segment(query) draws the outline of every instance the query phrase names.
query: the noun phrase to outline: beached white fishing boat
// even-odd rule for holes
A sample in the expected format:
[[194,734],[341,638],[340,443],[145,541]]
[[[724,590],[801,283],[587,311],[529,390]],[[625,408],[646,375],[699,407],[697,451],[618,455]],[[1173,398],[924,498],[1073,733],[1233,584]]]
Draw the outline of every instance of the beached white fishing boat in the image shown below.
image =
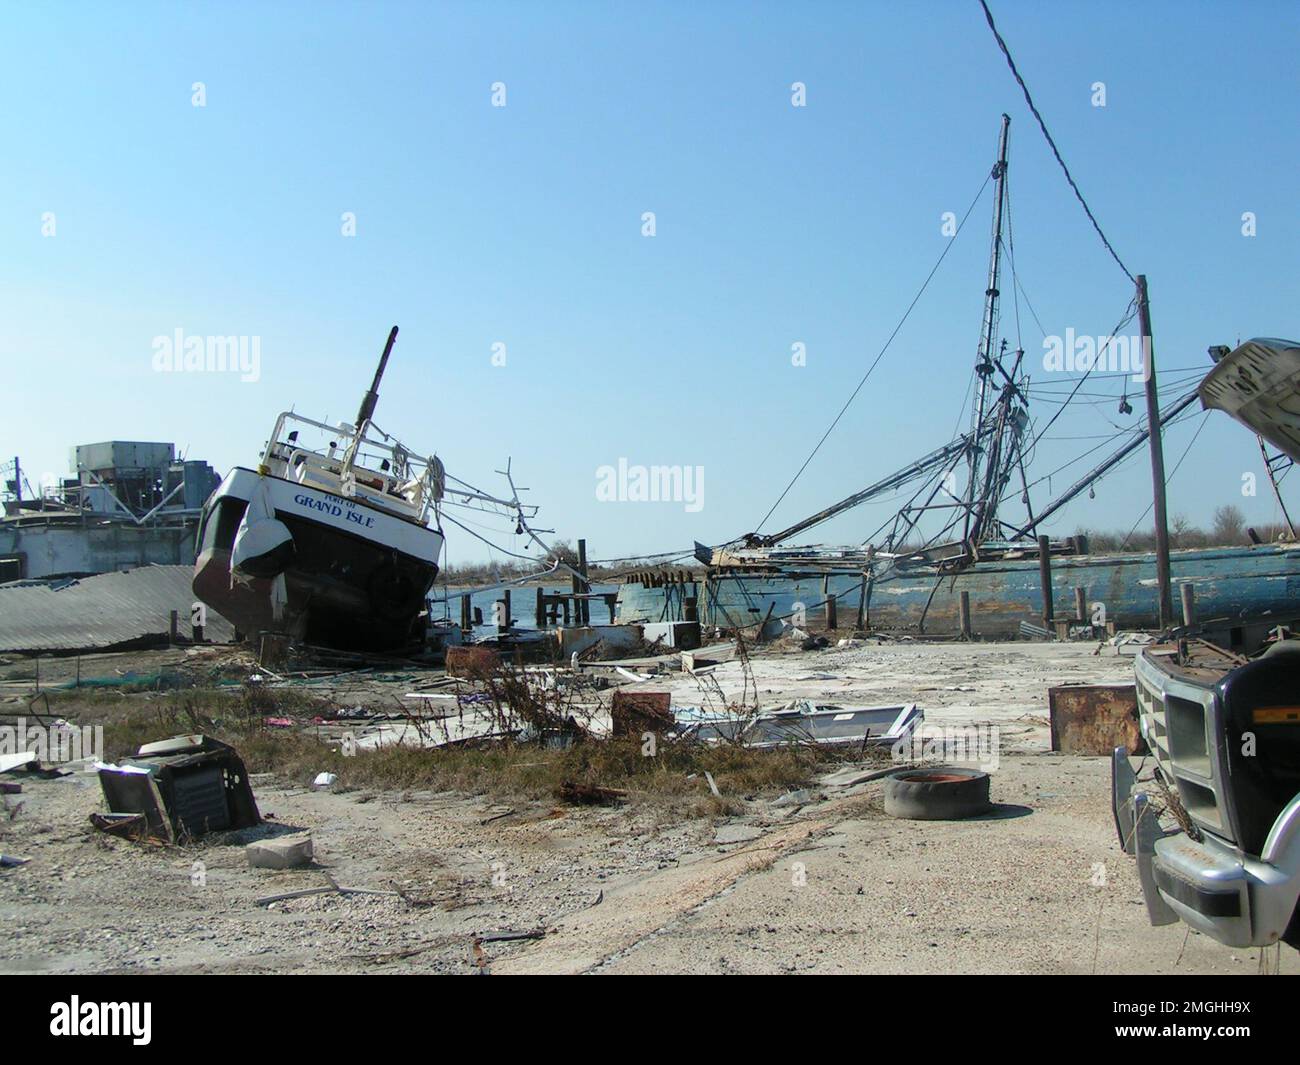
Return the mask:
[[401,442],[378,429],[373,422],[378,387],[398,331],[393,326],[371,386],[363,399],[355,424],[330,425],[288,411],[279,415],[258,466],[232,469],[208,501],[200,522],[193,588],[199,599],[247,634],[272,630],[314,644],[360,650],[394,650],[418,639],[417,621],[436,575],[444,539],[438,508],[446,484],[442,463],[434,456],[419,460]]

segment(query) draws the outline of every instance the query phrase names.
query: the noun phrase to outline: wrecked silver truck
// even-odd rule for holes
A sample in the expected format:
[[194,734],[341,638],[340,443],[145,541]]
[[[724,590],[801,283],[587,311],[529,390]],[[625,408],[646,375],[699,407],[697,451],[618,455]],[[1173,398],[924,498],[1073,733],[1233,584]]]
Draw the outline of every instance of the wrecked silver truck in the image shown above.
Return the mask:
[[[1229,946],[1246,947],[1285,943],[1300,948],[1300,640],[1283,638],[1280,626],[1273,646],[1252,660],[1175,630],[1173,642],[1144,647],[1135,664],[1140,730],[1150,753],[1136,768],[1123,747],[1113,753],[1113,808],[1123,850],[1136,857],[1149,916],[1154,925],[1181,921]],[[1211,348],[1216,365],[1197,389],[1206,408],[1223,410],[1256,434],[1271,478],[1275,461],[1300,461],[1300,342],[1255,338],[1233,349]],[[1285,572],[1273,577],[1291,588],[1300,578]],[[1281,450],[1270,460],[1265,442]]]
[[1197,640],[1150,645],[1139,654],[1135,667],[1140,728],[1150,754],[1134,760],[1122,746],[1113,753],[1113,804],[1117,829],[1126,854],[1135,855],[1150,920],[1156,925],[1182,921],[1230,947],[1267,946],[1281,941],[1300,948],[1300,640],[1279,641],[1253,662]]

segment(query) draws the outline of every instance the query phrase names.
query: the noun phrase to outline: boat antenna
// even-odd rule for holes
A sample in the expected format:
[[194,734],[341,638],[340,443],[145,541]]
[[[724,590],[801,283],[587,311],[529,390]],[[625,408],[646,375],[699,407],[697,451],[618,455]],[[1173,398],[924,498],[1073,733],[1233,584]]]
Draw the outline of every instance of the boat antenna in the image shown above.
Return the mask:
[[399,331],[398,326],[394,324],[389,334],[370,388],[363,398],[356,420],[356,424],[359,429],[372,418],[378,399],[378,388]]

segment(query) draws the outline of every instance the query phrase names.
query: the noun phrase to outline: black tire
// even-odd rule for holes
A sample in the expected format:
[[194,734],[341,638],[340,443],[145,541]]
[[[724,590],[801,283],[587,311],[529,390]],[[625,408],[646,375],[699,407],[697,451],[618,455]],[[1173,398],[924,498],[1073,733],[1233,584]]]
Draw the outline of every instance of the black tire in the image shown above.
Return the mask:
[[991,808],[989,774],[980,771],[945,767],[906,770],[885,780],[884,807],[886,813],[897,818],[919,820],[954,820],[985,813]]

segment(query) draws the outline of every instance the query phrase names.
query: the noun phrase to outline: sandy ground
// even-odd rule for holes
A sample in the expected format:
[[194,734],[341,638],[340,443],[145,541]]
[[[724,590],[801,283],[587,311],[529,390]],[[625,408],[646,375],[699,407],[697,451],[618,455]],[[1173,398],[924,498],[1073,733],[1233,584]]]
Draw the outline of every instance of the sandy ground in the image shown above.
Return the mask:
[[[80,773],[53,780],[22,778],[23,795],[7,797],[0,847],[31,861],[0,873],[0,972],[688,972],[1257,973],[1260,951],[1232,951],[1181,926],[1149,927],[1133,863],[1118,848],[1109,809],[1107,761],[1047,753],[1047,686],[1070,680],[1125,680],[1132,662],[1079,644],[954,645],[901,642],[757,657],[753,669],[764,702],[799,697],[870,702],[917,701],[931,723],[993,723],[1002,732],[1002,758],[993,780],[994,814],[966,822],[905,822],[882,814],[878,783],[824,791],[825,798],[797,808],[754,798],[739,817],[674,822],[653,807],[557,808],[549,802],[498,808],[472,796],[424,792],[323,794],[259,778],[252,780],[266,825],[177,848],[146,847],[95,833],[86,817],[103,805],[96,777]],[[313,833],[318,865],[297,871],[249,870],[242,847],[250,838],[302,830]],[[405,894],[326,894],[260,906],[258,897],[330,883]],[[698,703],[699,681],[674,675],[637,685]],[[1300,973],[1300,954],[1286,947],[1265,952],[1268,968]],[[737,693],[744,681],[739,663],[713,672],[723,692]],[[473,942],[487,932],[539,932],[542,939]]]

